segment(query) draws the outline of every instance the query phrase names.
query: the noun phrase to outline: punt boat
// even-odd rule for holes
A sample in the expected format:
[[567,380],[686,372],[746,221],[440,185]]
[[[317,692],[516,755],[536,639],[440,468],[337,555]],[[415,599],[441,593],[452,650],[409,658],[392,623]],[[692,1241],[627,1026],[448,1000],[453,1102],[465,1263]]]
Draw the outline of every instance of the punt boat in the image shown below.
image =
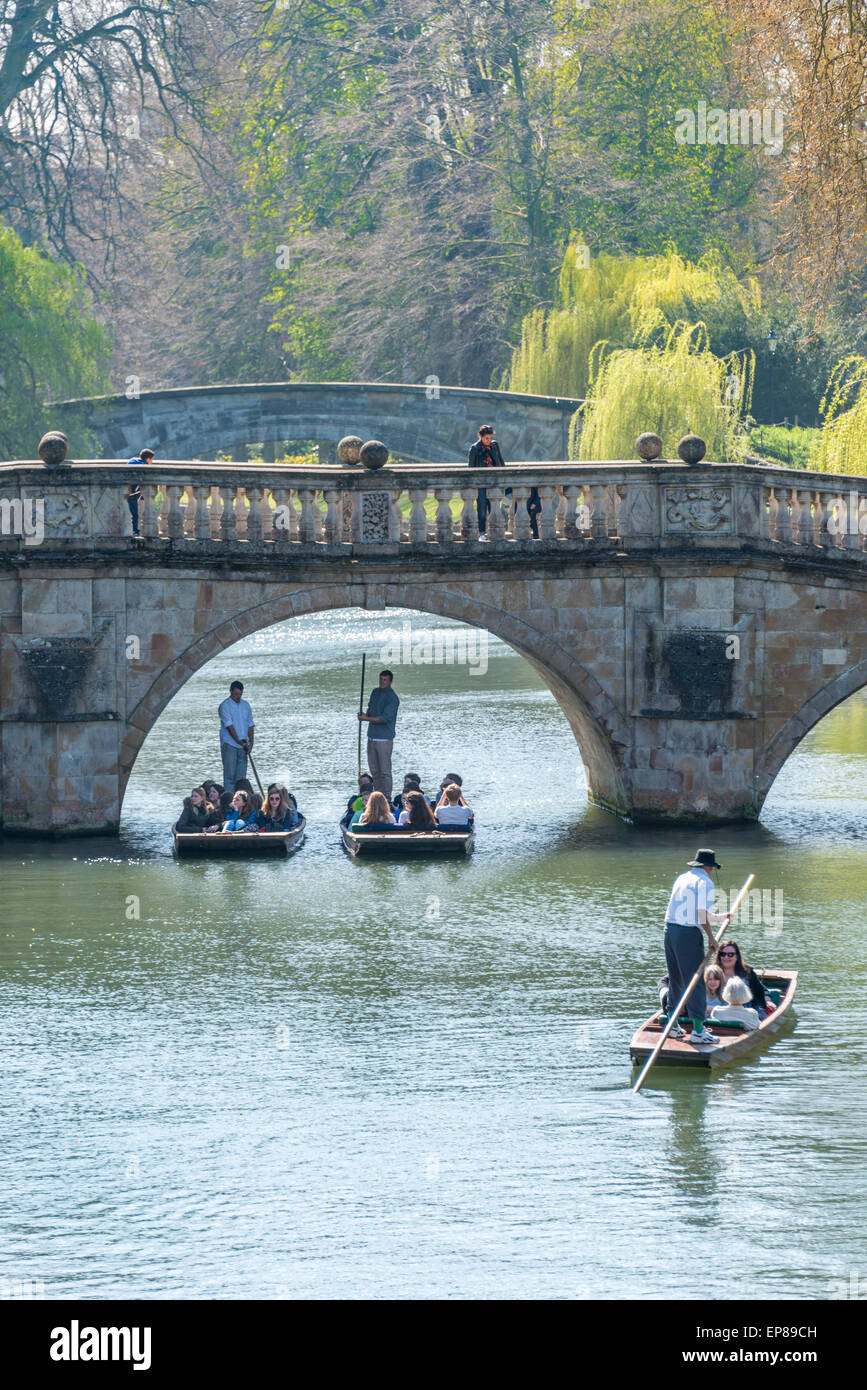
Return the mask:
[[279,855],[286,855],[299,846],[304,835],[306,826],[306,818],[301,814],[297,825],[289,831],[280,832],[218,831],[209,833],[201,832],[179,832],[173,827],[174,852],[179,857],[221,857],[226,856],[248,858]]
[[[718,1045],[700,1048],[694,1046],[687,1040],[676,1040],[669,1035],[653,1067],[664,1065],[684,1066],[705,1069],[714,1068],[752,1052],[760,1047],[763,1041],[774,1035],[789,1018],[798,978],[797,970],[755,970],[776,1009],[754,1030],[748,1031],[743,1024],[719,1022],[711,1018],[706,1024],[720,1040]],[[664,1016],[659,1011],[637,1029],[630,1042],[630,1056],[634,1064],[643,1064],[656,1045],[665,1025]],[[686,1033],[691,1033],[691,1025],[682,1020]]]
[[345,816],[340,823],[343,846],[352,857],[366,856],[470,855],[474,842],[474,827],[441,827],[436,830],[420,831],[410,827],[370,827],[357,824],[351,828]]

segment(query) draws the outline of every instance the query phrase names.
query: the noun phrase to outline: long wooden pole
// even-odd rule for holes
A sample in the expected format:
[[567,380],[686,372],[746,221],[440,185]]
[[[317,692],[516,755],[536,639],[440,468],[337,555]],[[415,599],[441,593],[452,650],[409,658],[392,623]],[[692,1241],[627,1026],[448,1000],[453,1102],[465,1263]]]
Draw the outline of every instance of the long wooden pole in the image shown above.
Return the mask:
[[[717,947],[711,947],[708,951],[689,983],[676,1008],[671,1011],[669,1019],[656,1045],[647,1060],[632,1090],[632,1094],[637,1094],[676,1022],[683,1007]],[[750,874],[729,910],[733,918],[751,885],[756,875]]]
[[[359,708],[359,715],[364,712],[365,675],[366,657],[366,653],[363,653],[362,660],[361,685]],[[358,742],[357,765],[357,782],[360,783],[361,771],[362,720],[358,721]]]
[[[263,803],[265,798],[265,792],[261,782],[252,756],[252,751],[248,748],[247,755],[249,760],[259,789],[259,791],[263,798]],[[267,806],[264,806],[265,812],[267,815],[268,810]]]

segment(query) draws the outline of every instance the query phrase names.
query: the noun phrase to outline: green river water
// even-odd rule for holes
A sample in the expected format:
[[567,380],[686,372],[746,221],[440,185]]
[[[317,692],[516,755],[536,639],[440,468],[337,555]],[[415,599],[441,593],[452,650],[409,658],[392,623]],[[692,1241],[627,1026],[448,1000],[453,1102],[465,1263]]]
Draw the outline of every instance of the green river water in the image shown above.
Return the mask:
[[[449,626],[421,615],[393,612],[312,615],[259,633],[207,665],[177,694],[144,744],[126,796],[120,838],[60,843],[7,841],[0,849],[0,998],[3,1024],[1,1280],[41,1281],[47,1298],[829,1298],[839,1280],[867,1276],[864,999],[867,986],[867,701],[857,696],[824,720],[784,766],[759,824],[712,832],[634,829],[589,806],[574,736],[554,699],[523,660],[491,637],[484,671],[446,664],[394,666],[401,703],[394,771],[418,770],[427,789],[458,770],[478,818],[475,854],[461,862],[352,862],[342,850],[336,824],[354,780],[360,653],[375,676],[384,646],[409,620],[414,636]],[[704,842],[723,860],[722,888],[737,887],[750,871],[782,910],[735,933],[751,963],[800,969],[796,1019],[765,1052],[709,1076],[659,1071],[639,1097],[630,1095],[629,1035],[654,1006],[669,883]],[[287,778],[308,818],[307,842],[287,861],[175,863],[168,829],[192,783],[220,772],[216,707],[238,675],[255,710],[259,774]]]

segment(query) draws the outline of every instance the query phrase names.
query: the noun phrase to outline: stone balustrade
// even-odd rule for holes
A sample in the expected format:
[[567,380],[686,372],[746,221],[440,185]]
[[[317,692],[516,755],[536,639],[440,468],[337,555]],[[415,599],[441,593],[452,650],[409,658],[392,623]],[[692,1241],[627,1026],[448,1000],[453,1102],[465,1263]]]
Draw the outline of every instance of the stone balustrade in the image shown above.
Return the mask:
[[[54,469],[30,461],[0,465],[0,549],[39,544],[54,549],[120,549],[130,545],[131,525],[125,498],[131,479],[141,481],[140,522],[143,548],[173,548],[193,552],[213,547],[334,553],[513,551],[539,548],[672,549],[687,543],[722,549],[742,541],[816,555],[819,551],[863,554],[867,529],[867,480],[747,465],[657,463],[521,464],[494,471],[444,465],[407,466],[375,472],[339,467],[300,468],[232,464],[161,462],[138,470],[113,462],[80,462]],[[479,539],[476,506],[477,490],[484,485],[490,504],[486,547]],[[533,538],[526,503],[535,487],[539,496],[538,538]]]

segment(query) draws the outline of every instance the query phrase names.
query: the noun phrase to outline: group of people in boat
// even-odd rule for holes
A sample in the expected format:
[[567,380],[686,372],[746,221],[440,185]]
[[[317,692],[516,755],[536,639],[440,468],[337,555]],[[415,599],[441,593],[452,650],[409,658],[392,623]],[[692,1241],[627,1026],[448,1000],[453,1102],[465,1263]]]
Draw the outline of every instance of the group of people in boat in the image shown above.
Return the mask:
[[680,1010],[692,1022],[692,1031],[688,1035],[677,1019],[668,1036],[702,1047],[716,1045],[721,1039],[704,1025],[708,1021],[722,1023],[740,1023],[752,1032],[775,1008],[754,970],[744,961],[737,943],[730,939],[717,941],[713,934],[713,926],[729,927],[733,914],[713,912],[714,894],[712,874],[722,868],[712,849],[700,849],[673,886],[665,918],[664,947],[668,972],[659,983],[660,1004],[665,1015],[679,1005],[691,981],[700,969],[707,950],[714,950],[714,958],[697,981]]
[[239,831],[272,833],[290,831],[298,825],[300,818],[296,798],[282,783],[270,783],[264,796],[254,791],[248,779],[242,777],[236,781],[232,790],[228,790],[212,779],[207,779],[184,798],[183,809],[175,828],[178,833],[227,833]]
[[358,794],[349,798],[342,823],[350,827],[360,825],[384,830],[403,827],[419,831],[435,831],[444,827],[469,828],[473,823],[473,813],[463,794],[463,780],[458,773],[447,773],[440,783],[437,794],[429,796],[423,792],[419,773],[411,772],[405,774],[402,791],[390,801],[383,791],[376,789],[373,777],[365,773],[360,777]]

